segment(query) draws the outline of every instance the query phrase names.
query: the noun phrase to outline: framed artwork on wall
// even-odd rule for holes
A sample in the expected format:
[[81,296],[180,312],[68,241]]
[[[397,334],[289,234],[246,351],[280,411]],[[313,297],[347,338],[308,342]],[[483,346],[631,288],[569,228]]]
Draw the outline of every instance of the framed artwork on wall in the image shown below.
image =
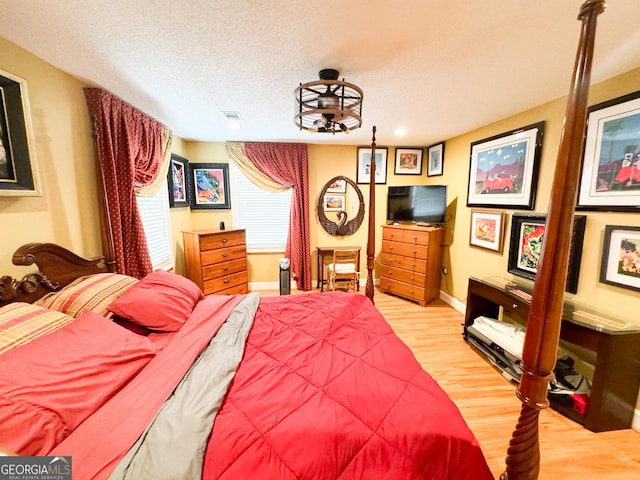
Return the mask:
[[[358,147],[357,168],[357,184],[368,184],[370,180],[371,154],[371,148],[367,147]],[[388,149],[385,147],[377,147],[375,150],[375,184],[386,184],[387,170],[387,157]]]
[[0,196],[40,196],[40,183],[35,158],[35,150],[31,144],[33,138],[26,82],[22,79],[0,69]]
[[189,164],[188,160],[176,154],[172,154],[167,174],[167,178],[170,208],[190,206],[189,184],[187,180],[189,177]]
[[505,212],[471,209],[470,245],[490,250],[501,253],[503,249],[504,228]]
[[638,291],[640,291],[640,227],[607,225],[605,229],[603,250],[602,254],[600,272],[600,282],[607,284]]
[[394,173],[397,175],[421,175],[422,171],[423,149],[419,148],[396,148],[395,155],[395,168]]
[[189,166],[190,173],[191,193],[191,209],[231,209],[230,202],[229,175],[228,164],[220,163],[191,163]]
[[640,212],[640,91],[593,106],[589,108],[581,177],[576,210],[588,210],[634,212]]
[[345,179],[335,177],[332,182],[332,183],[326,186],[326,192],[331,193],[346,194],[346,187],[347,183]]
[[[523,214],[517,213],[512,216],[508,264],[508,272],[534,281],[536,275],[544,238],[546,215],[534,214]],[[576,293],[577,289],[586,221],[586,216],[577,214],[574,218],[566,284],[566,292]]]
[[428,159],[427,176],[436,176],[443,175],[444,147],[444,143],[442,142],[428,147]]
[[475,142],[471,143],[470,163],[467,206],[534,209],[544,127],[544,121]]
[[341,211],[345,210],[345,199],[346,199],[345,195],[331,194],[325,194],[323,200],[323,205],[324,211]]

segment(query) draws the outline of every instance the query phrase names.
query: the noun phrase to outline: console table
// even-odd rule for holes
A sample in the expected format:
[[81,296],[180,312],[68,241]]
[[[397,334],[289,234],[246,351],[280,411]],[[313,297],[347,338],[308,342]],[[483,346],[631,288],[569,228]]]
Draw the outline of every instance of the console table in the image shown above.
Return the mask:
[[[596,315],[565,300],[560,338],[568,343],[581,347],[582,358],[595,366],[587,410],[584,416],[578,413],[568,404],[553,396],[549,397],[551,408],[581,424],[589,430],[596,432],[630,428],[640,386],[640,326],[601,315]],[[500,310],[519,321],[526,323],[529,311],[531,290],[515,281],[499,276],[469,279],[464,329],[463,336],[467,340],[466,330],[479,315],[498,319]]]

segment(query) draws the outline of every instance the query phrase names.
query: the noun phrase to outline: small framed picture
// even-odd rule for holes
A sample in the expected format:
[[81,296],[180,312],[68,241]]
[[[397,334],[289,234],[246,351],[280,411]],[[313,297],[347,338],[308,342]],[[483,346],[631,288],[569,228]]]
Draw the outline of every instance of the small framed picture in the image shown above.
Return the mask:
[[[531,280],[535,279],[542,251],[546,222],[546,215],[536,214],[524,214],[516,213],[512,216],[508,265],[508,272]],[[586,215],[575,215],[572,231],[565,291],[576,294],[577,289],[586,221]]]
[[470,245],[490,250],[501,253],[503,250],[504,226],[505,213],[492,211],[472,209],[471,214]]
[[230,209],[230,197],[228,164],[208,163],[190,163],[190,177],[192,197],[191,204],[191,209]]
[[471,146],[467,206],[498,208],[521,208],[533,210],[535,201],[544,127],[544,121],[507,132],[472,143]]
[[395,152],[395,168],[394,173],[397,175],[422,175],[422,169],[423,149],[419,148],[397,148]]
[[636,291],[640,291],[640,227],[606,225],[605,230],[604,241],[600,271],[600,282]]
[[323,205],[325,211],[341,211],[345,210],[345,195],[325,194],[323,198]]
[[180,207],[185,207],[190,205],[189,191],[188,187],[189,167],[189,160],[172,153],[167,174],[167,179],[169,194],[169,203],[171,208]]
[[640,212],[640,91],[593,106],[589,108],[588,120],[577,206],[576,210],[586,210],[632,212]]
[[347,182],[344,178],[335,177],[329,185],[326,186],[326,192],[331,193],[346,194],[346,186]]
[[428,159],[427,176],[436,176],[443,175],[444,146],[443,142],[428,147]]
[[[357,168],[357,184],[366,184],[370,183],[371,159],[371,148],[367,147],[358,147]],[[387,170],[387,157],[388,149],[385,147],[377,147],[375,150],[375,184],[386,184]]]

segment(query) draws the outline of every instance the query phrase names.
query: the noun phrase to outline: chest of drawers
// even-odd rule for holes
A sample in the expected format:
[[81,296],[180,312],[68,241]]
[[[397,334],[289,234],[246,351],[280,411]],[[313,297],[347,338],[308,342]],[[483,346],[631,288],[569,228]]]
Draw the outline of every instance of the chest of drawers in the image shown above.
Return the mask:
[[248,292],[248,282],[245,233],[245,229],[231,229],[229,230],[205,230],[183,231],[186,276],[197,284],[205,294],[243,294]]
[[442,261],[443,228],[437,228],[396,225],[384,225],[381,257],[380,290],[384,293],[391,293],[418,302],[422,307],[438,297],[440,288],[440,273]]

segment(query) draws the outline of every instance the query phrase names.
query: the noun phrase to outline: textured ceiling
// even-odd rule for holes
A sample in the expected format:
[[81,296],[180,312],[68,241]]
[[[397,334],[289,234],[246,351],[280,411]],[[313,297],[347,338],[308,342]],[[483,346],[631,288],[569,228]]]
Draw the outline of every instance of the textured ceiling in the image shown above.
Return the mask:
[[[279,141],[369,145],[372,125],[377,125],[377,145],[427,146],[567,94],[580,31],[577,16],[582,0],[440,0],[326,0],[320,3],[300,0],[171,0],[3,0],[0,17],[0,35],[90,85],[103,87],[162,122],[182,138],[209,141]],[[298,130],[294,123],[294,90],[300,83],[315,80],[322,68],[337,68],[344,79],[364,89],[363,128],[346,135],[314,134]],[[599,17],[592,82],[595,83],[640,66],[640,0],[611,0],[606,12]],[[228,130],[223,111],[240,112],[240,129]],[[406,137],[394,137],[397,127],[407,129]]]

